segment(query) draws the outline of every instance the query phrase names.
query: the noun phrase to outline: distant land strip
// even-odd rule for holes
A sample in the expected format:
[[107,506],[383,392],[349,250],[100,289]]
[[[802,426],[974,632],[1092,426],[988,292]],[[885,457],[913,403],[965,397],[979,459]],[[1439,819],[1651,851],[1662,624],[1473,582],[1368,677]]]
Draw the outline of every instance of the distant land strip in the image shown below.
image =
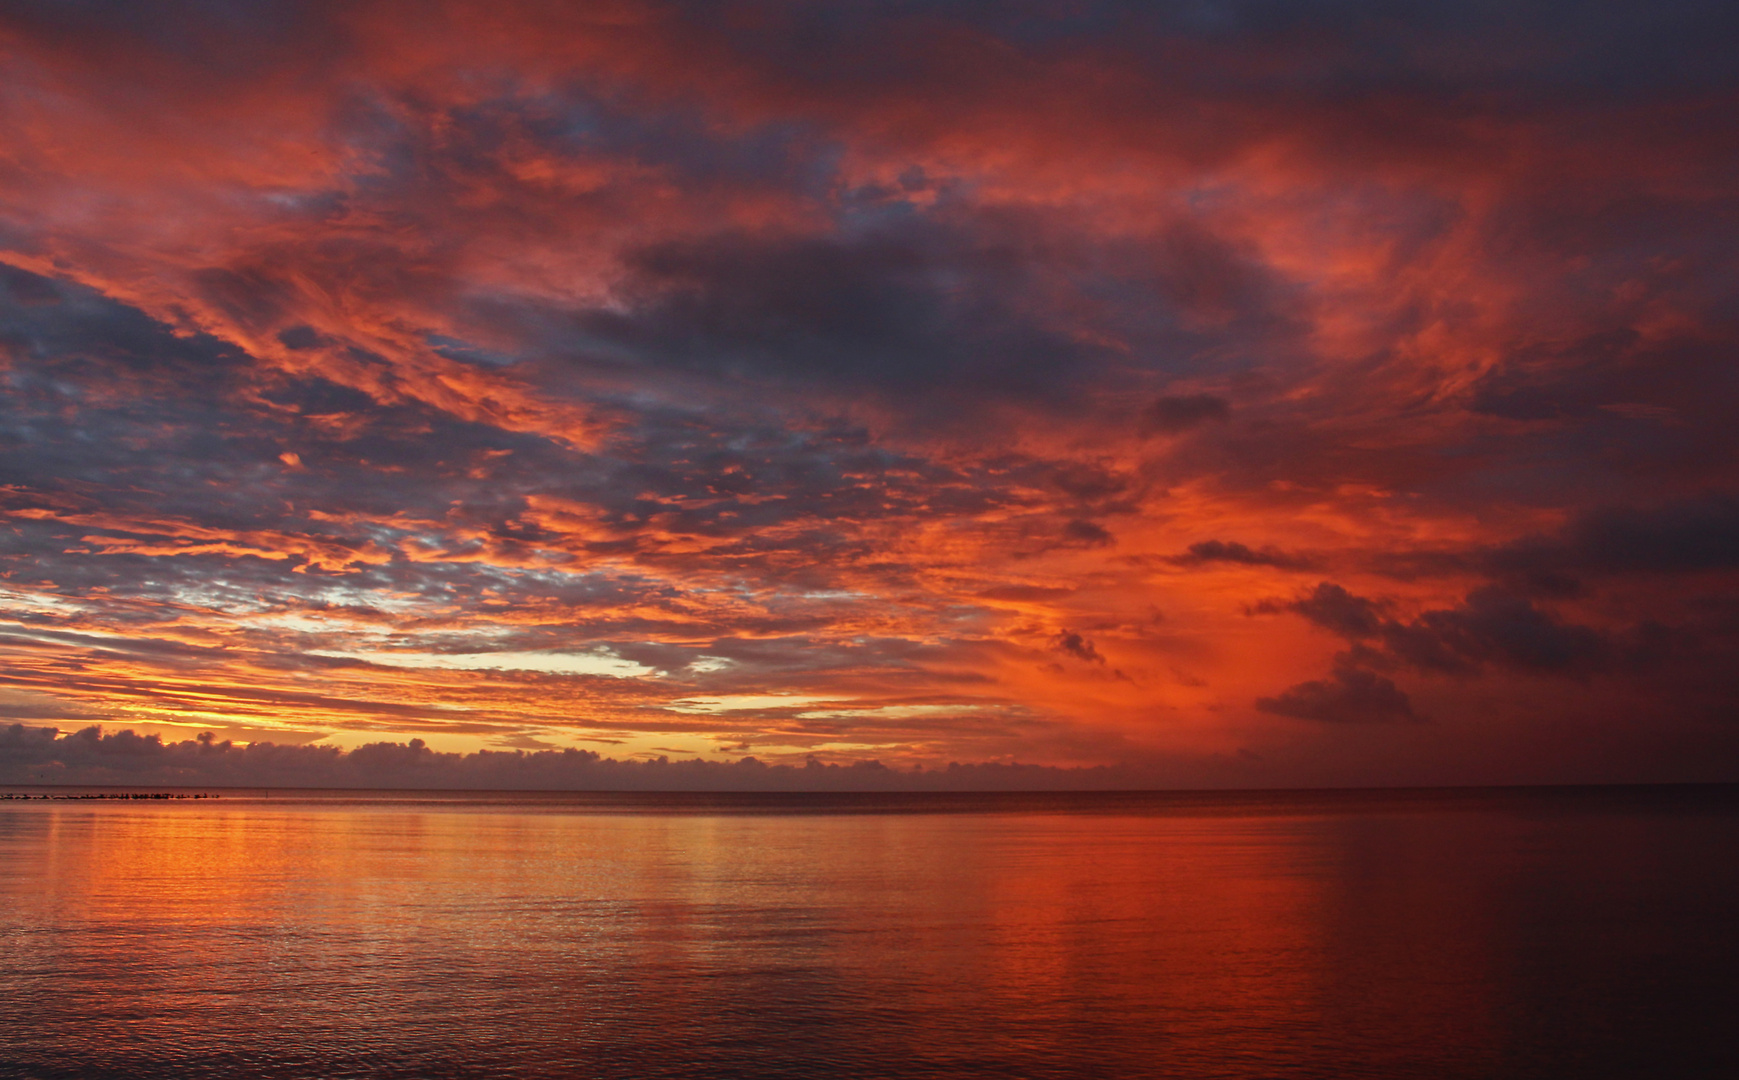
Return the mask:
[[108,800],[168,800],[215,799],[221,796],[202,793],[112,793],[46,794],[12,793],[0,793],[0,801],[19,801],[44,800],[67,801]]
[[0,785],[93,787],[252,788],[537,791],[1027,791],[1151,789],[1177,785],[1173,778],[1132,766],[1057,767],[1008,762],[951,763],[944,767],[903,770],[870,760],[836,765],[812,757],[800,764],[770,764],[748,756],[732,761],[692,759],[613,759],[585,749],[483,751],[466,754],[435,751],[419,740],[367,744],[348,750],[328,745],[246,744],[193,740],[173,742],[127,730],[107,734],[97,725],[63,735],[54,727],[0,726]]

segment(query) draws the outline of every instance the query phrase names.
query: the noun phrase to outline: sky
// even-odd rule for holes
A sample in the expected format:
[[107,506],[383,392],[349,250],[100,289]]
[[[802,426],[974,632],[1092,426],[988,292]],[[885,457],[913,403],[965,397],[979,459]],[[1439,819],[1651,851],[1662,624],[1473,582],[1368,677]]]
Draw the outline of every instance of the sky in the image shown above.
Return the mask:
[[1112,769],[1163,786],[1739,780],[1739,68],[1739,9],[1716,3],[1097,2],[669,3],[87,3],[0,3],[0,723],[187,739],[339,748],[422,739],[429,753],[569,749],[615,758],[932,769],[948,764]]

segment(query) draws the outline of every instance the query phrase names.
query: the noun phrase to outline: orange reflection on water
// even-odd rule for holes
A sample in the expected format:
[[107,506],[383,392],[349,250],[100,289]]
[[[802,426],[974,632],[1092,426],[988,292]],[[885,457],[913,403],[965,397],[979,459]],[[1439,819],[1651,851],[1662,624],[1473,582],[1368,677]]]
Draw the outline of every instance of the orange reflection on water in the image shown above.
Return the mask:
[[[669,813],[542,799],[359,802],[331,798],[167,804],[9,804],[0,811],[0,851],[11,869],[0,889],[11,971],[3,983],[31,1054],[95,1053],[147,1075],[158,1063],[216,1061],[241,1074],[263,1062],[331,1072],[485,1066],[507,1075],[582,1067],[599,1075],[710,1075],[754,1065],[895,1075],[1249,1075],[1326,1075],[1350,1062],[1393,1076],[1502,1075],[1522,1002],[1542,988],[1516,980],[1519,935],[1543,914],[1515,883],[1559,826],[1460,809],[1368,808],[1359,812],[1059,812],[1045,801],[979,813],[747,812],[725,805]],[[1557,868],[1560,880],[1622,878],[1625,859],[1584,860],[1585,850]]]

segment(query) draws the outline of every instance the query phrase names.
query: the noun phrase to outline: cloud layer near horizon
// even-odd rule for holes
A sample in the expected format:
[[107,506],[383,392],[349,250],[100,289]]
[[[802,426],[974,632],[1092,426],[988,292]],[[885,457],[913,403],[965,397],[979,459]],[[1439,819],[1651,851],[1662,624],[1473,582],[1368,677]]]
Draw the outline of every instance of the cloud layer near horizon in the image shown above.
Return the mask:
[[46,786],[139,786],[385,790],[574,791],[735,791],[739,792],[1132,790],[1163,785],[1165,778],[1138,767],[1062,768],[1027,764],[953,763],[934,769],[895,770],[870,759],[843,764],[822,762],[812,755],[799,764],[767,764],[752,756],[723,761],[688,758],[619,759],[571,747],[559,750],[482,750],[466,754],[434,751],[422,740],[365,743],[347,751],[331,745],[234,744],[205,737],[173,743],[128,731],[105,733],[95,726],[62,736],[50,728],[0,727],[0,784],[28,788]]
[[1722,50],[1739,19],[1717,4],[1480,6],[1245,3],[1154,12],[1138,4],[362,4],[20,4],[0,14],[0,515],[0,716],[289,742],[424,738],[443,748],[587,746],[620,756],[1140,765],[1182,782],[1731,778],[1739,761],[1739,475],[1735,468],[1739,87]]

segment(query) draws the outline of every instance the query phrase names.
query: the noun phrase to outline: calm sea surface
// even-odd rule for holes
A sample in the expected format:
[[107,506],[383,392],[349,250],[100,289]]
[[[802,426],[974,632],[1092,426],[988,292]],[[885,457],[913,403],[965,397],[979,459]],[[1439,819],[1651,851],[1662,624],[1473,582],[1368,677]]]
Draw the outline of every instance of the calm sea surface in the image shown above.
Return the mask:
[[0,802],[0,1077],[231,1077],[1626,1077],[1739,1076],[1739,788],[1703,787],[1301,794],[957,796],[729,796],[230,793],[209,802]]

